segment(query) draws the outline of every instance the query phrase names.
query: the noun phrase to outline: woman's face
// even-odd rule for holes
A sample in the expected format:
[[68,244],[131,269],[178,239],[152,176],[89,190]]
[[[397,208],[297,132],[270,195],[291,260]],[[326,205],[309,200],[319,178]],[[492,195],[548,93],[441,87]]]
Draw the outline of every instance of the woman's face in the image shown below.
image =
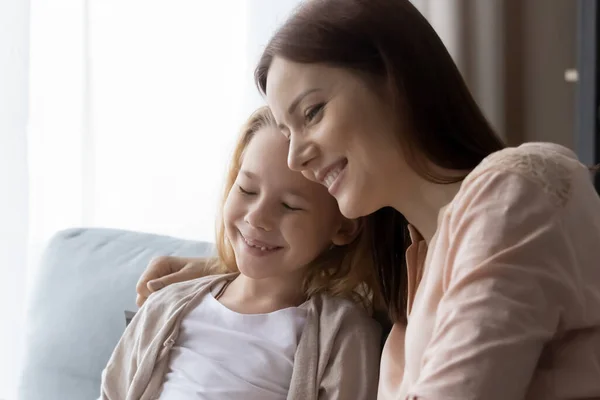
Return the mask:
[[414,174],[406,164],[397,140],[398,130],[402,129],[399,119],[394,113],[382,90],[377,90],[375,83],[370,83],[362,76],[349,70],[320,64],[302,64],[275,57],[269,70],[266,90],[267,100],[281,131],[290,141],[288,164],[292,170],[300,171],[309,179],[325,185],[335,198],[344,216],[354,218],[367,215],[396,201],[394,193],[402,192],[402,188],[396,188],[399,176],[410,178]]

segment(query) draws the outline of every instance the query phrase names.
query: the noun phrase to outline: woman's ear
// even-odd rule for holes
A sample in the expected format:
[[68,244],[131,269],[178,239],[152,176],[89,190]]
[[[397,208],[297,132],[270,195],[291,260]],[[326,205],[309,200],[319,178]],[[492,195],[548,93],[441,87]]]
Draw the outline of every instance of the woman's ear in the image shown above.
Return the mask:
[[339,227],[337,231],[332,239],[333,244],[337,246],[342,246],[346,245],[350,243],[357,237],[360,232],[362,225],[361,220],[357,219],[351,219],[343,218]]

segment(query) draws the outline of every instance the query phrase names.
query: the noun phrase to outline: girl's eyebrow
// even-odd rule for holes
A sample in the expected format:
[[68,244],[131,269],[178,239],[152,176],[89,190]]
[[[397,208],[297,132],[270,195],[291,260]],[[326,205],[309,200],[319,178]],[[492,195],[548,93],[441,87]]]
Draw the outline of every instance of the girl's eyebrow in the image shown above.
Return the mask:
[[310,204],[310,201],[302,194],[292,189],[293,190],[289,190],[285,191],[285,194],[289,196],[294,197],[307,205]]
[[257,179],[257,175],[254,173],[250,171],[246,170],[241,170],[240,173],[244,175],[250,179]]
[[[295,189],[291,188],[288,188],[283,190],[284,194],[286,195],[295,197],[304,202],[308,204],[310,204],[310,202],[305,194]],[[253,172],[246,170],[241,170],[240,173],[250,179],[255,180],[259,180],[259,178],[257,174]]]

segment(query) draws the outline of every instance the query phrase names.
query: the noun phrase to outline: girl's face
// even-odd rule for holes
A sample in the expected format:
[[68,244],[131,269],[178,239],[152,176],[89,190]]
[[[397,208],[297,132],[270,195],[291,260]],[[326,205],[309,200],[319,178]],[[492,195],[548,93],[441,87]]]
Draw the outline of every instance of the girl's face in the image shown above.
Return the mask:
[[[266,92],[267,100],[282,133],[289,141],[288,165],[291,169],[302,172],[308,179],[321,184],[336,198],[342,213],[349,219],[367,215],[398,200],[397,194],[414,187],[416,175],[408,166],[400,150],[397,135],[403,128],[399,117],[395,115],[380,83],[372,82],[352,71],[320,64],[301,64],[275,57],[269,69]],[[402,188],[389,187],[397,184],[399,175],[404,183]]]
[[304,267],[333,244],[342,245],[350,242],[358,229],[357,223],[346,219],[341,215],[335,200],[322,185],[307,180],[302,174],[290,170],[286,164],[289,143],[277,129],[268,126],[256,132],[244,152],[240,171],[225,203],[223,215],[226,235],[234,250],[237,265],[243,275],[256,279],[295,276],[303,272]]

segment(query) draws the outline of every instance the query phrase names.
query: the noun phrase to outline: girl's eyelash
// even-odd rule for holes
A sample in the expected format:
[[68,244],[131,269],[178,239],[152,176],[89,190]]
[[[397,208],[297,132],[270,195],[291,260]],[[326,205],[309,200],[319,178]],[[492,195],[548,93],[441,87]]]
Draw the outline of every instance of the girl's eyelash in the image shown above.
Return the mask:
[[256,193],[248,191],[243,188],[242,186],[238,185],[238,188],[241,193],[245,195],[253,195]]
[[300,208],[296,208],[292,207],[285,203],[282,203],[283,207],[288,210],[291,211],[298,211],[302,210]]
[[[241,185],[237,185],[239,191],[244,195],[254,195],[257,193],[249,191],[243,188]],[[299,208],[293,207],[289,205],[286,203],[282,203],[282,205],[286,210],[291,211],[300,211],[303,209]]]

